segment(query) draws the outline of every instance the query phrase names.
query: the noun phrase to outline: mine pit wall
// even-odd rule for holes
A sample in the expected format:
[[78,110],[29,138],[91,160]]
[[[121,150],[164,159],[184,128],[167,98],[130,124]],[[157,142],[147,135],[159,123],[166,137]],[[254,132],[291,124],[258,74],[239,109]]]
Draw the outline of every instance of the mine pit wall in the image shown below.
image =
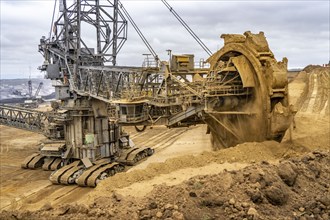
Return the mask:
[[315,102],[313,106],[313,111],[314,113],[318,113],[322,115],[329,115],[329,111],[330,87],[329,80],[330,76],[330,67],[325,67],[327,68],[321,68],[318,73],[313,73],[316,75],[317,79],[317,91],[315,99]]
[[309,78],[306,72],[305,71],[301,71],[297,76],[293,82],[288,85],[290,91],[291,91],[289,95],[289,100],[290,104],[294,105],[295,109],[298,111],[300,110],[303,104],[303,103],[307,96],[309,89],[309,85],[308,87],[309,82]]
[[296,96],[290,96],[290,103],[294,104],[297,110],[299,110],[299,114],[317,114],[321,117],[325,116],[329,116],[330,112],[329,113],[330,86],[329,82],[330,74],[330,68],[328,67],[316,66],[310,65],[300,72],[297,77],[293,83],[289,84],[290,90],[295,91]]

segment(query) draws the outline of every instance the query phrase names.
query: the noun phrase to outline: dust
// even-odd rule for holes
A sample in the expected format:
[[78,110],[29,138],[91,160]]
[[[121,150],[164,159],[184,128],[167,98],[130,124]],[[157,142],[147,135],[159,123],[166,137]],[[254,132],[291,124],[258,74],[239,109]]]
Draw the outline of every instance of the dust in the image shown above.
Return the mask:
[[229,111],[245,113],[243,114],[234,114],[230,115],[212,114],[210,116],[206,121],[210,129],[211,135],[211,141],[213,145],[213,149],[216,150],[234,146],[240,143],[247,142],[258,141],[258,142],[266,140],[267,134],[268,124],[267,106],[271,103],[267,103],[266,86],[268,85],[260,85],[260,81],[256,79],[258,74],[254,73],[255,77],[254,81],[255,87],[251,88],[247,88],[247,92],[251,95],[239,98],[240,106],[227,110]]

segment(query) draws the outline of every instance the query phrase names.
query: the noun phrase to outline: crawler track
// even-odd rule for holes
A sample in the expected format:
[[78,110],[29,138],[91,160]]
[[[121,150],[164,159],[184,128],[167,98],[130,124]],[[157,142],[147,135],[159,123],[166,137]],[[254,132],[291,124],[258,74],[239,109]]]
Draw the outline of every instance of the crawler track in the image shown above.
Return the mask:
[[45,160],[45,162],[42,167],[43,170],[51,170],[53,171],[59,169],[61,166],[61,162],[62,162],[61,158],[50,158],[47,160]]
[[117,161],[121,163],[126,164],[132,166],[138,162],[146,157],[151,156],[154,152],[154,150],[148,147],[143,147],[145,148],[133,148],[124,152],[121,156]]
[[76,181],[76,182],[79,186],[83,186],[94,187],[98,184],[98,182],[110,176],[112,176],[119,172],[121,172],[124,170],[124,166],[120,164],[115,162],[114,163],[110,163],[104,162],[106,163],[99,164],[96,166],[91,167],[91,168],[84,171],[83,175],[80,176]]
[[74,161],[74,162],[59,169],[55,171],[50,175],[49,180],[54,184],[62,184],[67,185],[76,183],[75,182],[75,178],[77,178],[79,174],[82,174],[80,172],[83,168],[82,164],[81,166],[81,161]]
[[40,155],[40,153],[35,153],[31,155],[25,159],[21,165],[22,168],[34,169],[39,168],[43,165],[44,161],[44,159],[45,157]]
[[[108,159],[104,159],[96,161],[90,168],[86,168],[80,160],[75,161],[56,170],[50,175],[49,180],[54,184],[70,185],[75,183],[80,186],[89,187],[96,187],[99,181],[111,176],[115,175],[116,173],[124,171],[126,165],[134,165],[145,158],[152,155],[154,152],[154,150],[148,147],[139,148],[135,147],[128,150],[124,151],[119,159],[115,162]],[[48,170],[54,166],[58,165],[60,161],[56,159],[51,159],[44,164],[45,169]]]

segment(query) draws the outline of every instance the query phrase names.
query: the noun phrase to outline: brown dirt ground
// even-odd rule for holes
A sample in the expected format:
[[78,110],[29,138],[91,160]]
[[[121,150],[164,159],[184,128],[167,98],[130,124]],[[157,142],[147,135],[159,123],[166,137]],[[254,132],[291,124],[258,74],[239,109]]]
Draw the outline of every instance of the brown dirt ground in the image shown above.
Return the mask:
[[39,135],[2,126],[1,131],[1,184],[1,211],[0,218],[5,219],[150,219],[303,219],[330,219],[330,151],[329,90],[329,69],[317,66],[307,66],[289,86],[290,98],[291,103],[296,105],[298,112],[295,118],[295,128],[290,129],[281,143],[270,141],[259,143],[244,143],[231,148],[212,152],[209,140],[209,136],[205,134],[205,126],[198,126],[170,130],[162,127],[155,127],[143,133],[136,133],[131,128],[127,128],[136,144],[141,145],[155,146],[156,154],[125,173],[118,174],[101,182],[95,189],[83,188],[72,186],[53,186],[47,180],[49,172],[22,170],[18,167],[21,160],[38,148],[30,146],[39,142],[43,137]]

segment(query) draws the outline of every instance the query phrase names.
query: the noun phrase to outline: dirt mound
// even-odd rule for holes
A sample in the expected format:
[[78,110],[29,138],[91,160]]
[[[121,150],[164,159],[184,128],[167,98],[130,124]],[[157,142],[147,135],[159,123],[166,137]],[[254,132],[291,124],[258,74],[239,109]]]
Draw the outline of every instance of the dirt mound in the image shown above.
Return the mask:
[[19,212],[13,211],[9,212],[5,211],[1,213],[1,217],[7,219],[84,219],[171,219],[281,219],[330,219],[330,152],[315,151],[298,158],[294,158],[280,161],[277,166],[264,161],[244,168],[238,171],[225,171],[215,175],[193,177],[181,184],[173,186],[160,185],[142,199],[123,196],[117,193],[113,193],[108,197],[100,197],[88,206],[82,205],[67,205],[54,208],[48,204],[36,212]]

